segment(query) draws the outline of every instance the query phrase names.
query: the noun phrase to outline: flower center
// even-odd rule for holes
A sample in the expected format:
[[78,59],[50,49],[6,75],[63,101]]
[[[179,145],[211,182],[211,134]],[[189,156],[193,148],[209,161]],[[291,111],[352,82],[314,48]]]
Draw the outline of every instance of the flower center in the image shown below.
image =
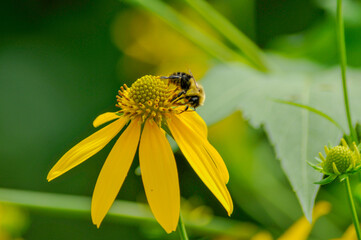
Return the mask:
[[119,112],[130,118],[134,118],[141,115],[143,123],[147,119],[153,119],[160,125],[165,114],[173,113],[177,114],[181,113],[184,108],[178,104],[176,105],[171,102],[178,95],[177,89],[170,88],[167,83],[158,77],[154,76],[146,75],[134,82],[130,88],[125,85],[118,91],[117,102],[118,102],[116,106],[122,108]]
[[159,79],[155,78],[152,76],[145,76],[141,78],[134,82],[129,90],[129,97],[131,98],[137,103],[145,104],[149,102],[149,101],[153,102],[164,103],[167,97],[168,93],[168,88],[166,84],[162,81]]
[[346,172],[348,169],[350,165],[354,161],[354,154],[348,147],[340,146],[336,146],[332,148],[331,148],[328,154],[327,155],[326,160],[323,167],[325,171],[325,172],[334,173],[333,165],[334,163],[338,170],[341,174]]

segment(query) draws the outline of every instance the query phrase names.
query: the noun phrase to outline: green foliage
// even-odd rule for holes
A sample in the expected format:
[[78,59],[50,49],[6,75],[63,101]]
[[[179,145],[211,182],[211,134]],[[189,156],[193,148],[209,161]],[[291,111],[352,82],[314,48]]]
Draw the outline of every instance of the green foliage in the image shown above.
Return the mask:
[[[313,181],[328,182],[305,162],[314,162],[314,158],[326,143],[334,146],[347,128],[339,69],[330,67],[339,63],[335,27],[336,1],[252,0],[211,1],[199,0],[168,1],[162,0],[95,1],[72,4],[65,2],[50,4],[26,0],[21,5],[4,0],[0,8],[0,12],[5,20],[0,25],[0,93],[0,130],[2,138],[0,149],[0,187],[69,193],[75,196],[68,196],[0,189],[0,202],[8,202],[28,208],[31,221],[25,239],[116,239],[178,239],[175,235],[165,235],[148,212],[137,212],[138,202],[145,201],[141,179],[131,171],[118,197],[133,202],[117,201],[100,230],[92,226],[89,213],[89,197],[79,197],[75,195],[90,195],[103,162],[109,152],[109,147],[62,179],[48,185],[44,177],[52,164],[72,145],[94,132],[90,122],[96,115],[105,111],[112,111],[117,87],[125,82],[129,84],[143,73],[154,74],[156,69],[138,59],[124,58],[129,49],[119,48],[113,38],[116,30],[125,39],[130,33],[155,30],[126,20],[141,18],[140,11],[133,11],[139,7],[161,19],[179,33],[179,39],[189,41],[209,55],[209,63],[226,63],[213,68],[203,80],[207,96],[205,106],[197,110],[216,131],[210,130],[209,138],[225,160],[231,176],[228,186],[235,204],[234,220],[211,216],[210,224],[204,225],[209,219],[195,210],[188,213],[201,216],[196,223],[191,219],[187,222],[192,238],[197,234],[208,235],[216,234],[238,238],[249,238],[253,233],[244,230],[251,224],[251,230],[257,229],[254,221],[278,237],[302,215],[296,198],[283,173],[283,169],[309,219],[318,188]],[[308,239],[330,239],[340,236],[346,225],[350,222],[347,203],[341,193],[345,191],[336,183],[322,188],[319,199],[326,199],[334,205],[333,213],[326,221],[314,228],[315,234]],[[348,61],[351,66],[361,66],[361,34],[360,1],[344,0]],[[216,215],[223,213],[204,187],[182,157],[177,154],[178,167],[181,178],[182,196],[189,198],[195,196],[212,208]],[[354,123],[361,120],[360,102],[361,70],[349,70],[348,75],[351,107]],[[322,63],[323,67],[307,61],[270,56],[264,61],[262,52],[256,44],[294,58],[307,58]],[[115,29],[114,22],[121,15],[125,28]],[[262,131],[251,127],[264,128],[274,149],[270,147]],[[178,70],[194,69],[185,60]],[[269,73],[261,73],[247,66],[252,66],[259,69],[270,68]],[[252,126],[246,126],[240,116],[239,109]],[[183,51],[177,43],[173,43],[173,47]],[[360,199],[360,185],[355,195]],[[361,126],[356,129],[360,140]],[[159,45],[165,41],[159,34]],[[275,161],[274,152],[281,161]],[[255,44],[247,38],[255,39]]]
[[[89,206],[91,201],[90,197],[72,195],[45,193],[32,191],[28,191],[5,189],[0,188],[0,203],[8,203],[40,211],[60,212],[71,215],[76,218],[80,217],[89,216],[90,212]],[[191,231],[212,234],[220,234],[236,238],[249,238],[258,231],[258,227],[248,223],[237,221],[231,221],[231,220],[213,216],[204,216],[198,217],[188,217],[186,220],[187,226]],[[135,224],[147,227],[147,225],[158,228],[160,231],[158,234],[162,239],[167,236],[164,231],[160,229],[159,225],[153,216],[147,204],[116,200],[109,212],[109,219],[126,224]]]
[[328,184],[334,181],[337,177],[337,175],[329,175],[329,176],[319,181],[315,182],[315,184],[318,184],[323,185]]
[[[360,13],[361,9],[361,4],[359,1],[345,0],[343,1],[343,5],[344,11],[348,14],[345,14],[344,19],[345,22],[354,25],[360,25],[361,21],[361,17]],[[336,1],[327,1],[317,0],[316,3],[334,17],[336,16],[336,5],[337,5]]]
[[[314,201],[319,187],[313,183],[321,179],[321,174],[314,171],[311,167],[307,165],[307,161],[313,161],[314,158],[328,141],[335,145],[342,135],[341,130],[323,117],[304,109],[275,102],[274,98],[294,102],[320,109],[346,129],[346,123],[341,85],[339,80],[340,72],[338,68],[326,69],[307,61],[298,61],[270,55],[269,60],[272,69],[270,73],[265,74],[237,64],[220,65],[211,70],[204,78],[202,82],[207,93],[207,105],[198,111],[210,125],[240,109],[251,125],[257,128],[263,127],[267,133],[270,141],[274,146],[277,157],[281,160],[281,165],[297,195],[306,216],[310,219]],[[361,101],[357,92],[361,91],[361,85],[357,80],[361,75],[361,71],[351,70],[349,74],[351,97],[351,105]],[[353,116],[360,120],[361,111],[356,111]]]
[[338,123],[333,119],[329,116],[321,111],[309,106],[293,102],[280,100],[279,99],[275,99],[275,103],[276,102],[287,104],[293,106],[302,108],[319,115],[323,117],[332,123],[337,127],[343,132],[345,132],[343,128],[341,127],[339,123]]
[[207,20],[207,22],[223,35],[238,48],[254,63],[255,63],[255,67],[259,67],[259,69],[265,71],[267,69],[261,56],[261,51],[249,38],[233,25],[224,17],[220,14],[210,5],[206,1],[202,0],[184,0],[192,7]]
[[140,6],[148,11],[153,14],[159,17],[190,40],[197,45],[206,52],[217,59],[224,61],[237,61],[245,63],[250,64],[248,60],[242,56],[238,54],[218,40],[206,33],[185,17],[178,13],[168,5],[158,0],[154,0],[150,1],[146,0],[126,0],[129,2]]
[[[314,2],[318,5],[325,11],[324,17],[320,19],[304,31],[300,31],[272,39],[268,44],[267,47],[292,57],[299,58],[308,58],[326,65],[339,65],[338,53],[338,49],[336,46],[336,32],[335,28],[336,8],[336,1],[326,1],[320,0]],[[361,5],[361,1],[345,0],[343,2],[344,7],[343,7],[345,27],[345,37],[347,48],[347,58],[348,66],[359,67],[361,66],[360,56],[361,50],[360,42],[361,30],[361,17],[360,13]]]

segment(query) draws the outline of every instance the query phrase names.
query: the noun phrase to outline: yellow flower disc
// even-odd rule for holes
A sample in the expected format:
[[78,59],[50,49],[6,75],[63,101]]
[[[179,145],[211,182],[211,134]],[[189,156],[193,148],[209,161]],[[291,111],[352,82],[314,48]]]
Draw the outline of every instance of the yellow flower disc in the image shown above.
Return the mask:
[[118,103],[117,106],[121,108],[119,112],[130,118],[134,118],[141,115],[143,122],[147,119],[154,119],[157,124],[161,125],[162,118],[168,113],[181,113],[184,108],[171,102],[177,96],[178,92],[173,88],[169,88],[167,83],[158,77],[149,75],[146,75],[134,82],[129,89],[125,84],[118,93],[117,99]]
[[168,96],[168,87],[163,81],[152,76],[147,75],[139,79],[135,82],[134,82],[129,90],[129,97],[131,98],[137,103],[147,104],[149,102],[147,101],[163,103],[166,99]]
[[330,149],[327,155],[326,160],[323,164],[323,168],[325,172],[337,174],[338,173],[334,171],[333,163],[337,168],[337,169],[341,174],[346,173],[346,171],[350,166],[350,164],[354,161],[354,153],[347,147],[341,146],[337,146]]

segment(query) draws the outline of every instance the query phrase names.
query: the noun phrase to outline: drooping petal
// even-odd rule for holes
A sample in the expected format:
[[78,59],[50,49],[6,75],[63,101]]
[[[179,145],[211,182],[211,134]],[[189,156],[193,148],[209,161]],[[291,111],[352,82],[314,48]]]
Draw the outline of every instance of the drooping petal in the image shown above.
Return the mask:
[[118,115],[114,112],[108,112],[103,114],[102,114],[97,117],[93,122],[93,126],[96,127],[97,127],[105,123],[110,121],[121,117],[121,116]]
[[271,233],[268,232],[264,230],[263,231],[259,231],[258,233],[253,236],[252,237],[250,240],[272,240],[274,239]]
[[201,179],[210,190],[220,202],[224,207],[227,211],[230,216],[233,210],[233,203],[228,190],[225,185],[223,176],[222,176],[208,153],[204,147],[204,138],[200,137],[200,135],[195,133],[188,125],[175,116],[170,116],[170,118],[167,122],[169,128],[171,132],[182,152],[192,167]]
[[288,239],[297,240],[304,240],[308,239],[308,237],[315,223],[320,217],[325,215],[329,213],[331,209],[331,204],[325,201],[319,201],[315,206],[313,210],[313,212],[312,223],[311,223],[307,220],[305,216],[302,217],[291,226],[283,235],[278,238],[278,240],[290,240]]
[[204,138],[203,145],[206,150],[212,159],[217,168],[220,172],[225,183],[228,183],[229,179],[229,173],[227,168],[222,158],[216,149],[211,145],[207,139],[207,127],[204,121],[203,120],[196,112],[192,111],[193,112],[185,112],[175,116],[181,121],[188,126],[188,128],[192,129],[194,133],[194,134],[198,134],[201,138]]
[[66,172],[89,158],[98,152],[107,145],[112,138],[114,138],[117,133],[119,133],[128,120],[127,118],[120,118],[120,119],[112,123],[98,131],[93,134],[76,145],[66,153],[62,157],[54,166],[50,171],[47,177],[47,180],[50,181]]
[[139,150],[139,158],[142,178],[148,202],[152,211],[154,216],[167,233],[169,233],[176,230],[179,218],[180,206],[180,195],[177,169],[175,159],[169,143],[166,138],[164,133],[153,120],[149,121],[146,121],[142,134]]
[[107,158],[98,177],[93,194],[91,208],[91,214],[93,223],[99,227],[101,223],[114,201],[122,185],[132,163],[139,141],[141,128],[139,118],[131,122],[127,128],[118,139]]
[[206,138],[203,144],[204,147],[210,156],[220,173],[225,184],[227,184],[229,180],[229,173],[227,168],[222,158],[216,149],[211,145],[207,139]]
[[354,225],[352,223],[346,230],[340,238],[331,239],[334,240],[353,240],[357,239],[357,237]]
[[181,119],[180,120],[186,123],[190,126],[191,126],[193,130],[200,134],[202,136],[206,138],[207,138],[208,130],[207,126],[203,119],[194,111],[188,111],[187,112],[183,112],[183,113],[178,115],[177,117]]

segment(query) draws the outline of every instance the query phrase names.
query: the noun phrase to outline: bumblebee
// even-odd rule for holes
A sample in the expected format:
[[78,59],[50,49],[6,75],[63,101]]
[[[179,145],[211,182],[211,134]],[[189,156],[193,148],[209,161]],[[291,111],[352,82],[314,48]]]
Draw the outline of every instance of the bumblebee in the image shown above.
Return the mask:
[[185,112],[189,107],[189,106],[195,109],[200,106],[202,106],[205,100],[205,93],[203,87],[198,83],[196,81],[192,74],[188,74],[183,72],[176,72],[166,77],[160,77],[163,79],[168,79],[168,84],[172,84],[181,89],[181,90],[178,94],[173,100],[174,102],[178,102],[182,100],[184,100],[185,105],[186,107]]

